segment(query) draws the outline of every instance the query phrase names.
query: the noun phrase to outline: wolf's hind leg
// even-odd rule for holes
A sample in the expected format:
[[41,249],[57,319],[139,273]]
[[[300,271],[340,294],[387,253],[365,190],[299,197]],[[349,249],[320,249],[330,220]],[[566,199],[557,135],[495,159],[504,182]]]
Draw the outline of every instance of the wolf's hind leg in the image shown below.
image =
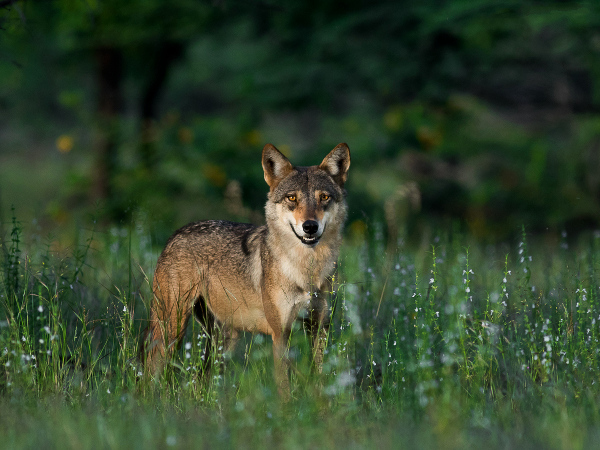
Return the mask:
[[167,301],[163,301],[162,297],[156,294],[152,305],[150,322],[145,339],[146,353],[147,351],[146,366],[152,375],[156,375],[163,369],[166,361],[175,349],[178,348],[185,334],[189,318],[191,314],[191,309],[187,300],[188,295],[174,297],[174,293],[162,292],[161,294],[167,297]]
[[238,338],[238,332],[218,322],[207,306],[203,297],[200,297],[198,301],[194,304],[194,315],[201,327],[203,336],[199,336],[205,339],[203,352],[201,356],[202,362],[202,377],[207,382],[214,366],[217,365],[219,373],[223,372],[224,359],[230,355],[233,351]]
[[216,346],[219,339],[219,330],[213,314],[209,310],[203,297],[200,297],[195,303],[193,308],[194,312],[194,316],[200,325],[202,330],[202,338],[205,339],[203,351],[201,355],[202,363],[202,377],[205,382],[208,382],[216,353]]

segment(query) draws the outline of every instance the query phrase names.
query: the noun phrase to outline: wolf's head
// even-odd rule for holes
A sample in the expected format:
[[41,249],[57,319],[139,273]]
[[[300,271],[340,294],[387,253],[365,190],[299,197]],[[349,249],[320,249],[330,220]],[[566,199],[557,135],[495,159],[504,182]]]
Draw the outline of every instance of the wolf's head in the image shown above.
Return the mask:
[[287,235],[301,245],[314,248],[322,239],[337,238],[346,217],[346,210],[344,185],[350,164],[350,152],[347,144],[343,143],[335,147],[318,166],[296,167],[270,143],[265,146],[262,153],[262,163],[265,180],[270,188],[266,210],[266,216],[269,227],[281,234]]

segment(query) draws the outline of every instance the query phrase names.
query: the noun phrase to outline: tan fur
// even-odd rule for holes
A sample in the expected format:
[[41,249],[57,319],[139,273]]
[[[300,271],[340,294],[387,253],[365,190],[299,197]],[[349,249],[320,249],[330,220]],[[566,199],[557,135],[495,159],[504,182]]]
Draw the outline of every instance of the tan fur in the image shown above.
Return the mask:
[[224,333],[227,347],[232,347],[239,331],[268,334],[272,337],[275,362],[275,376],[280,392],[285,395],[289,392],[287,344],[293,323],[301,310],[307,310],[313,341],[314,368],[320,373],[326,336],[329,307],[326,298],[329,278],[334,270],[342,238],[341,234],[346,215],[345,193],[343,189],[350,163],[350,153],[346,144],[340,144],[326,156],[320,166],[294,167],[273,145],[267,144],[263,150],[262,159],[265,180],[270,188],[266,205],[266,225],[260,227],[221,221],[209,221],[190,224],[177,231],[169,240],[158,261],[153,283],[154,299],[146,338],[147,366],[152,374],[163,368],[165,356],[182,340],[189,317],[193,311],[200,312],[200,319],[211,337],[215,321]]

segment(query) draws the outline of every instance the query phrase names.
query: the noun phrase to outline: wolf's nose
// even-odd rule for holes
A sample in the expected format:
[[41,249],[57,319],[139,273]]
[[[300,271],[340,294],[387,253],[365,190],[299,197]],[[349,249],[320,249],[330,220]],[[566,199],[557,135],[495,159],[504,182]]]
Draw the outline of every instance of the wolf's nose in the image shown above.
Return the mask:
[[304,232],[309,235],[315,234],[318,230],[319,226],[317,221],[312,220],[308,220],[303,223],[302,227]]

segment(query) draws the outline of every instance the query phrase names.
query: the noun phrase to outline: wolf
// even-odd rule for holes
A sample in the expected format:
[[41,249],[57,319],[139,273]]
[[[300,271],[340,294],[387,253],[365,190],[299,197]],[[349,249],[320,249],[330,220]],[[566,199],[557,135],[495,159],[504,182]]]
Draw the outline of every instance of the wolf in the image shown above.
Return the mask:
[[[146,367],[153,375],[163,369],[166,357],[181,344],[189,318],[193,315],[200,321],[209,337],[205,352],[214,351],[214,345],[210,345],[218,330],[224,342],[225,351],[231,351],[240,332],[262,333],[273,337],[274,375],[280,395],[289,396],[289,366],[287,346],[293,323],[303,311],[312,342],[313,369],[320,374],[327,337],[329,310],[326,293],[331,290],[331,277],[334,272],[342,239],[342,232],[347,213],[345,184],[350,163],[350,151],[347,144],[341,143],[334,148],[318,166],[296,167],[270,143],[262,151],[264,178],[269,188],[265,210],[266,224],[261,226],[217,220],[202,221],[185,225],[172,235],[158,259],[153,282],[153,300],[150,310],[150,319],[145,338]],[[210,359],[210,354],[205,354],[205,362]]]

